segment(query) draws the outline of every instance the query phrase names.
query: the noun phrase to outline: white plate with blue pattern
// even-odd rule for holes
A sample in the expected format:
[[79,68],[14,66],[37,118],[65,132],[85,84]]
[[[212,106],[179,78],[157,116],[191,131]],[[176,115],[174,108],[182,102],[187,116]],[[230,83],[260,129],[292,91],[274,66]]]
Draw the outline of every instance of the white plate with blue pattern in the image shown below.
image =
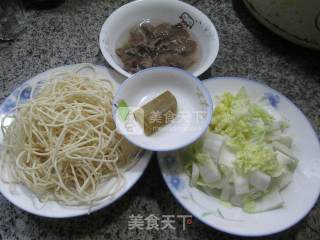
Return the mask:
[[207,195],[199,190],[189,185],[189,178],[183,171],[181,167],[180,160],[177,156],[176,152],[168,152],[158,153],[158,158],[161,171],[164,179],[168,187],[179,203],[195,217],[209,226],[227,233],[244,236],[262,236],[276,233],[287,229],[295,224],[303,218],[311,209],[317,201],[320,191],[320,146],[318,137],[307,119],[301,111],[287,98],[280,93],[263,84],[253,81],[239,78],[229,77],[215,78],[206,80],[204,83],[212,96],[218,96],[226,92],[236,93],[242,86],[246,88],[247,92],[252,100],[262,96],[266,96],[272,106],[278,110],[288,121],[290,126],[288,130],[294,137],[293,148],[294,154],[299,159],[299,163],[291,183],[281,193],[285,203],[284,207],[274,210],[255,214],[243,212],[241,208],[227,206],[219,200]]
[[[30,213],[41,216],[55,218],[73,217],[87,214],[98,210],[109,205],[118,199],[128,191],[137,181],[141,177],[149,162],[152,154],[150,151],[142,151],[136,164],[124,173],[123,174],[126,181],[125,185],[111,198],[104,199],[96,205],[89,209],[88,206],[70,207],[63,206],[54,201],[50,201],[44,204],[40,202],[34,194],[21,184],[17,184],[13,190],[9,185],[0,180],[0,191],[3,196],[16,206]],[[20,102],[28,101],[30,97],[30,92],[31,88],[27,87],[32,83],[35,83],[45,81],[51,73],[58,71],[70,71],[79,67],[79,64],[75,65],[68,65],[48,70],[32,78],[13,91],[11,95],[7,97],[0,107],[0,120],[16,106],[17,98],[20,94]],[[123,79],[118,78],[111,70],[101,66],[94,66],[98,78],[105,78],[110,79],[116,90]],[[2,134],[0,130],[0,147],[3,140]],[[4,122],[4,124],[10,124],[5,122]]]

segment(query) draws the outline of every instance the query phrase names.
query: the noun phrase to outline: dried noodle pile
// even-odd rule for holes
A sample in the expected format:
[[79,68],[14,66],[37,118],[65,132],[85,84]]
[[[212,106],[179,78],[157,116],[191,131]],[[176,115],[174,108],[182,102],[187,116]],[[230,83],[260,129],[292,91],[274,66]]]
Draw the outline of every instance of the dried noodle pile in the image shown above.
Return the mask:
[[[31,85],[31,99],[23,104],[18,100],[17,107],[3,119],[1,124],[4,137],[4,149],[1,160],[2,177],[7,176],[4,180],[12,184],[21,183],[31,190],[43,202],[51,200],[56,201],[64,205],[89,205],[106,198],[111,197],[121,189],[125,182],[123,172],[135,163],[139,151],[117,133],[112,117],[112,109],[113,87],[109,81],[104,79],[97,79],[94,67],[90,65],[81,65],[80,69],[70,72],[59,72],[54,74],[44,83]],[[9,118],[13,118],[12,124],[4,128],[3,123]],[[79,72],[86,70],[92,73],[84,75]]]

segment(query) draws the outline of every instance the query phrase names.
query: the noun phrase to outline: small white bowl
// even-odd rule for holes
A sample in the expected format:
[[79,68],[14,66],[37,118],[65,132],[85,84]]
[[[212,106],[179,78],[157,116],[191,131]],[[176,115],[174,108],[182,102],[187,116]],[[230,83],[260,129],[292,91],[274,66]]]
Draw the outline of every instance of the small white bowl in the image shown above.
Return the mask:
[[[155,67],[138,72],[121,84],[114,98],[113,105],[113,117],[119,132],[127,138],[132,143],[142,148],[154,151],[169,151],[181,148],[197,140],[206,130],[212,118],[213,106],[211,96],[200,80],[195,77],[191,74],[181,69],[169,67]],[[145,135],[143,129],[135,119],[133,112],[148,102],[167,90],[169,90],[175,97],[177,101],[177,115],[170,123],[156,132],[149,136]],[[119,103],[122,99],[127,103],[128,108],[123,109]],[[122,116],[125,109],[128,109],[125,120]]]
[[104,57],[113,68],[125,76],[130,77],[132,74],[123,69],[123,65],[115,50],[123,45],[128,39],[130,30],[137,26],[144,21],[150,21],[155,24],[163,22],[167,22],[173,24],[184,21],[192,28],[188,29],[196,42],[197,42],[199,54],[199,58],[195,64],[189,69],[187,70],[197,77],[207,70],[213,63],[218,53],[219,47],[219,40],[217,32],[214,26],[208,17],[198,9],[184,2],[176,0],[138,0],[129,3],[119,8],[108,17],[102,27],[99,38],[100,48]]

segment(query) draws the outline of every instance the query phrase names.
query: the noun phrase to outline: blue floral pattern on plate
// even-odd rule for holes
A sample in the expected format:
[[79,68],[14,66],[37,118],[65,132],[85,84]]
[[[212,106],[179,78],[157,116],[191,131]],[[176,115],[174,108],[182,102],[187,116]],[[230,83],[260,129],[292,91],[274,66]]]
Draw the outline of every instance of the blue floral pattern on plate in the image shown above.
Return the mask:
[[26,84],[23,85],[12,92],[10,96],[6,98],[2,105],[0,107],[0,112],[3,113],[7,113],[16,107],[19,96],[20,96],[19,102],[21,103],[25,103],[26,102],[30,99],[31,95],[32,88],[30,85]]
[[265,96],[268,100],[271,105],[275,108],[279,107],[278,106],[279,101],[280,103],[280,98],[279,96],[275,94],[270,92],[267,92],[264,94]]
[[23,102],[30,99],[31,91],[31,87],[29,86],[27,87],[26,87],[21,91],[20,96],[20,101]]
[[172,186],[178,191],[180,191],[184,189],[184,183],[182,179],[176,176],[169,176],[169,181],[171,185]]
[[164,159],[168,172],[171,174],[167,176],[168,181],[173,188],[178,191],[180,191],[184,189],[184,185],[185,185],[182,179],[179,177],[178,176],[176,163],[177,163],[176,157],[175,156],[171,154],[168,154],[164,156]]
[[7,98],[0,108],[0,112],[2,113],[6,113],[13,109],[16,105],[16,100],[12,98]]

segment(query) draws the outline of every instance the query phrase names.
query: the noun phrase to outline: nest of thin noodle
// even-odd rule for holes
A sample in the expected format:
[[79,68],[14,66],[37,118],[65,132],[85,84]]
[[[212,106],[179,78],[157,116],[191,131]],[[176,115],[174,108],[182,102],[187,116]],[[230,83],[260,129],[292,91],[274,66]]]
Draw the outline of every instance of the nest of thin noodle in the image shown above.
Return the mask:
[[[36,84],[31,87],[31,99],[27,102],[18,104],[12,114],[8,114],[7,118],[13,118],[12,125],[3,128],[5,148],[5,154],[2,158],[2,171],[5,171],[10,183],[22,183],[33,192],[43,202],[53,200],[65,205],[80,205],[93,204],[103,199],[111,197],[121,189],[125,182],[123,172],[135,163],[138,155],[138,149],[126,141],[122,136],[117,133],[112,117],[113,86],[108,80],[96,79],[94,68],[90,65],[85,65],[73,72],[61,72],[55,74],[42,84]],[[91,76],[81,76],[80,71],[84,68],[91,70]]]

